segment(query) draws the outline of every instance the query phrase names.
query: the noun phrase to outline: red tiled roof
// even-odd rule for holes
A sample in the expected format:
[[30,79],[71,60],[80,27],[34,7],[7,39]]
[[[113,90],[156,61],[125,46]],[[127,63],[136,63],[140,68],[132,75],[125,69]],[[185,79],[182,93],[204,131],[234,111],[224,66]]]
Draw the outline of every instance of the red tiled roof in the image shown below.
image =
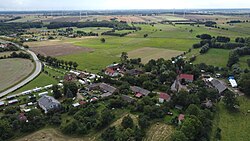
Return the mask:
[[108,69],[107,67],[106,72],[111,73],[115,73],[115,71],[113,69],[109,68]]
[[140,93],[136,93],[138,94],[134,95],[138,98],[142,97],[144,95]]
[[80,101],[79,104],[82,105],[86,104],[86,101]]
[[167,100],[170,99],[170,95],[169,95],[166,93],[160,93],[160,98],[165,99],[163,100]]
[[184,120],[185,115],[184,114],[180,114],[178,117],[179,122],[180,121]]
[[180,74],[180,79],[185,79],[193,81],[194,79],[194,75],[186,74]]

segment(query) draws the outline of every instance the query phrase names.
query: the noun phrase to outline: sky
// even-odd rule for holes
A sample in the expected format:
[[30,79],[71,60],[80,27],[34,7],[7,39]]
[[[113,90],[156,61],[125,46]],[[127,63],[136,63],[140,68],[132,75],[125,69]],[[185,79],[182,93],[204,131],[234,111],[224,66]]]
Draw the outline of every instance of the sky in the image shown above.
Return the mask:
[[0,10],[102,10],[135,9],[190,9],[208,9],[213,8],[211,9],[220,8],[250,8],[250,0],[0,0]]

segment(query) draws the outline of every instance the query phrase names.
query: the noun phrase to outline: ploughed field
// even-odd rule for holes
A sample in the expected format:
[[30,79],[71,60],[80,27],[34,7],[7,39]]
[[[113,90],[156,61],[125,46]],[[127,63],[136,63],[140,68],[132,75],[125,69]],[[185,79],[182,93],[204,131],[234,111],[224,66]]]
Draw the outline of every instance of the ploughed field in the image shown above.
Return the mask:
[[33,65],[32,61],[25,59],[1,59],[0,62],[0,91],[2,91],[7,88],[8,88],[22,80],[26,78],[31,73],[34,68],[34,63]]

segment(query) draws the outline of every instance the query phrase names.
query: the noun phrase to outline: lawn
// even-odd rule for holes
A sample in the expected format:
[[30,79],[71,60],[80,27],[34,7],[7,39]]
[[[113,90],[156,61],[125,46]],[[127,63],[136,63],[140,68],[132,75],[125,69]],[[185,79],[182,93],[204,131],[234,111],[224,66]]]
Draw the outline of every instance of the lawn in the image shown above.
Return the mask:
[[238,99],[240,103],[240,111],[235,113],[233,112],[229,112],[225,107],[222,101],[217,105],[218,109],[214,122],[213,120],[213,133],[211,137],[212,141],[216,141],[215,137],[215,133],[214,133],[217,128],[218,127],[222,129],[221,136],[222,134],[222,141],[249,141],[250,137],[250,133],[249,135],[250,129],[250,113],[247,113],[248,110],[250,110],[250,99],[244,96],[240,97],[238,97]]
[[19,93],[27,90],[33,89],[37,87],[40,87],[52,84],[56,84],[58,83],[54,78],[50,77],[44,73],[42,73],[33,80],[21,88],[13,92],[13,94]]
[[222,49],[217,49],[211,48],[213,49],[208,49],[210,50],[206,53],[202,55],[199,55],[194,62],[196,64],[202,63],[206,63],[208,65],[212,65],[220,67],[226,67],[229,55],[230,50]]
[[142,140],[145,141],[170,141],[171,134],[173,133],[174,129],[173,127],[164,123],[157,123],[153,125],[149,128],[149,129],[146,134],[146,137]]
[[34,68],[34,64],[29,60],[25,59],[1,59],[0,62],[0,91],[2,91],[7,88],[8,88],[22,80],[29,76],[32,72]]

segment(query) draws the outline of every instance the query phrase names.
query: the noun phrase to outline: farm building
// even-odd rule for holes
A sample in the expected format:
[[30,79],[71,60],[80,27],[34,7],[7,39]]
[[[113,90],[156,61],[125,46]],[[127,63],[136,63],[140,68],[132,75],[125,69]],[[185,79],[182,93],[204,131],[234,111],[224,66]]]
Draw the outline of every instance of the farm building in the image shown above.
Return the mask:
[[93,84],[88,87],[88,89],[89,91],[94,90],[99,90],[103,92],[103,94],[101,96],[102,98],[110,96],[117,90],[116,88],[105,83],[95,83],[97,84]]
[[58,101],[54,98],[53,97],[44,95],[44,96],[41,97],[38,101],[38,105],[43,109],[45,113],[48,113],[50,111],[55,110],[59,108],[60,108],[60,102]]
[[220,82],[219,80],[211,78],[210,79],[209,77],[208,82],[210,82],[212,86],[218,90],[219,94],[220,94],[226,90],[227,89],[225,85]]
[[166,93],[160,93],[159,98],[159,102],[162,103],[165,101],[168,102],[171,100],[171,96]]
[[183,79],[187,82],[193,82],[194,80],[194,75],[188,74],[180,74],[179,79],[182,80]]
[[151,92],[147,90],[139,87],[137,86],[130,86],[130,88],[135,94],[135,96],[139,98],[140,97],[145,96],[149,96],[147,95]]
[[236,81],[233,76],[229,77],[228,79],[232,87],[234,88],[238,86]]
[[144,72],[142,70],[134,69],[130,69],[132,70],[128,70],[127,69],[126,74],[134,76],[142,74]]
[[122,95],[121,98],[125,101],[129,103],[132,103],[136,100],[130,96],[126,95]]

